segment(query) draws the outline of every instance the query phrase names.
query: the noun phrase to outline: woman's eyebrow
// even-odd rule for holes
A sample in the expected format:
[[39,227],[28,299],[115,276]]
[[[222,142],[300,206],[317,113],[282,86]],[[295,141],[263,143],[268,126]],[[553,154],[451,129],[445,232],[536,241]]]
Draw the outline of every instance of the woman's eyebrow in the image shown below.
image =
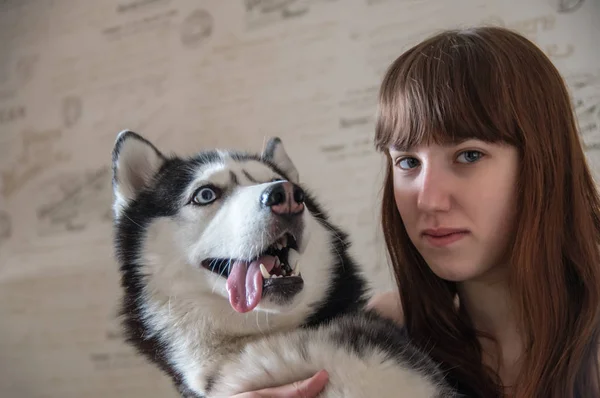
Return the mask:
[[[459,139],[441,142],[437,144],[445,148],[449,148],[463,144],[472,139],[466,138]],[[410,147],[404,144],[396,143],[390,145],[389,148],[390,151],[403,152],[409,152],[414,151],[414,147]]]
[[406,145],[404,144],[396,143],[391,145],[390,145],[389,149],[392,151],[401,152],[410,152],[413,148]]

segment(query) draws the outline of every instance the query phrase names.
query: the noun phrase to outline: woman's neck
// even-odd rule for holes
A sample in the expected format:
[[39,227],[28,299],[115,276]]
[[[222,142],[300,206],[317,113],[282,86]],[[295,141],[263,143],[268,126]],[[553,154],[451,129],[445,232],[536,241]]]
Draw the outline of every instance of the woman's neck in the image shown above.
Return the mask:
[[513,311],[511,310],[510,297],[507,286],[504,282],[498,281],[492,283],[483,281],[469,281],[458,285],[459,304],[468,314],[475,327],[479,330],[486,333],[491,334],[497,339],[502,339],[504,335],[515,325],[515,319]]
[[504,279],[497,277],[484,280],[470,281],[459,284],[458,288],[459,296],[459,304],[469,316],[474,326],[478,330],[494,338],[495,342],[484,337],[480,339],[483,351],[483,362],[498,373],[505,386],[511,385],[518,374],[518,364],[522,349],[522,342],[516,318],[511,306],[511,301],[508,286]]

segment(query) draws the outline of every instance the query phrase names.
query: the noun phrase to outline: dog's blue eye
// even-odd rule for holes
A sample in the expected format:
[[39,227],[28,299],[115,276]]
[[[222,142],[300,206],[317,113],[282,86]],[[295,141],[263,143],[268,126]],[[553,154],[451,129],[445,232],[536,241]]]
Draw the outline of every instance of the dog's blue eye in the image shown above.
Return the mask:
[[209,187],[203,187],[198,189],[194,195],[193,200],[194,203],[202,205],[205,205],[210,203],[217,199],[217,192],[213,188]]

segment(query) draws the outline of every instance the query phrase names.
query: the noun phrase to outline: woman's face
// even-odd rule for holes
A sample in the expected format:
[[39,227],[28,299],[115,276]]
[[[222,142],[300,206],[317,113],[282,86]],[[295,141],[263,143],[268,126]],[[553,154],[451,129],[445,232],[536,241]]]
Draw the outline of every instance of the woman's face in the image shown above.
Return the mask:
[[446,280],[460,282],[480,277],[504,261],[514,220],[517,176],[518,170],[518,153],[515,147],[498,144],[492,144],[477,140],[468,140],[455,145],[445,146],[434,144],[422,145],[404,152],[391,147],[390,152],[393,164],[393,177],[396,204],[410,239],[435,274]]

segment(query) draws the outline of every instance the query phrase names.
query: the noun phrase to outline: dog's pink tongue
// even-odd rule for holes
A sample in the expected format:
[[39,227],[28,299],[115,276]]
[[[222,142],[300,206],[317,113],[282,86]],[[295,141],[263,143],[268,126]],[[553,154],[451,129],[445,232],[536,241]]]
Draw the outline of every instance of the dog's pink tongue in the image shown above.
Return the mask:
[[275,257],[271,256],[264,256],[250,263],[239,261],[234,262],[231,268],[226,284],[229,296],[229,300],[232,308],[238,312],[243,313],[250,311],[256,307],[260,301],[262,294],[263,277],[260,271],[261,262],[269,272],[275,265]]

